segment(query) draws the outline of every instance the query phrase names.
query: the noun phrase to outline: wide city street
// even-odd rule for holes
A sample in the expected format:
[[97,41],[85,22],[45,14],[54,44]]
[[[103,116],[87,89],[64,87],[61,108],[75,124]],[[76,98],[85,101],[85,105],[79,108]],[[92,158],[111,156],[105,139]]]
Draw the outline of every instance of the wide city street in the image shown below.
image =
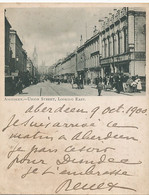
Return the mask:
[[[58,85],[57,83],[52,83],[49,81],[45,81],[35,85],[31,85],[28,87],[24,89],[22,94],[16,94],[16,96],[97,96],[98,94],[98,92],[95,85],[86,85],[85,84],[84,89],[77,89],[77,87],[75,84],[73,88],[72,89],[72,85],[67,83],[62,83]],[[137,93],[126,93],[122,92],[119,94],[114,90],[106,90],[108,91],[102,90],[101,96],[120,96],[124,95],[129,96],[140,96],[145,95],[145,92]]]

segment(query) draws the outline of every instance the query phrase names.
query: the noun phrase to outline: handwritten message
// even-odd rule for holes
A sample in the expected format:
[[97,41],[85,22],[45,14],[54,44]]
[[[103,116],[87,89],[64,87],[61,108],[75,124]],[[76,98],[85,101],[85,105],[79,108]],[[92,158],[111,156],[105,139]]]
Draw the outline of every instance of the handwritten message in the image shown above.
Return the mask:
[[142,124],[135,119],[144,119],[147,115],[147,110],[145,107],[131,106],[127,106],[124,104],[117,104],[116,106],[94,105],[87,106],[82,103],[77,106],[73,106],[68,103],[58,105],[54,104],[53,106],[45,102],[36,104],[32,103],[23,110],[19,114],[14,111],[14,113],[7,114],[8,118],[3,123],[1,130],[3,138],[7,137],[7,145],[5,145],[7,153],[4,157],[6,162],[4,166],[6,172],[9,176],[15,174],[17,181],[29,183],[31,181],[32,185],[39,185],[43,186],[43,192],[51,194],[74,194],[81,193],[86,194],[115,193],[128,194],[137,192],[137,186],[135,182],[136,178],[139,177],[140,172],[135,171],[142,168],[143,160],[140,156],[139,148],[142,141],[141,132]]

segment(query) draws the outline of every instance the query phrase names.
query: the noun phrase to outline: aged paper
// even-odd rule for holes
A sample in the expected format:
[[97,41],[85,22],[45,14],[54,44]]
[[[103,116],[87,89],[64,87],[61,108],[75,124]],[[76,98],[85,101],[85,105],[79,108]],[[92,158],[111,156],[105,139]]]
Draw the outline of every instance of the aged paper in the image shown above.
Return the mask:
[[[46,4],[30,4],[14,3],[12,4],[0,4],[1,28],[0,47],[1,51],[0,82],[0,117],[1,121],[0,132],[0,194],[119,194],[128,194],[145,195],[149,194],[149,154],[148,107],[149,103],[148,82],[148,74],[149,70],[148,61],[148,22],[149,4],[94,4],[96,3],[84,4]],[[121,71],[128,72],[124,65],[128,66],[129,76],[136,76],[136,74],[142,79],[146,77],[145,86],[145,90],[137,88],[130,88],[138,91],[121,91],[118,84],[112,89],[105,89],[112,86],[102,81],[101,84],[105,86],[101,90],[94,77],[94,80],[90,79],[90,83],[86,83],[88,80],[83,77],[83,84],[77,85],[71,76],[71,82],[65,82],[65,74],[61,74],[67,69],[62,66],[67,59],[59,62],[57,57],[53,61],[54,56],[48,59],[52,66],[57,61],[56,67],[62,67],[60,72],[49,79],[47,72],[40,72],[40,78],[37,82],[37,77],[33,77],[28,86],[23,85],[23,89],[15,93],[12,89],[12,85],[17,79],[16,89],[19,89],[20,78],[24,78],[17,70],[9,69],[6,63],[8,57],[6,58],[7,47],[6,42],[5,16],[13,29],[9,38],[18,32],[25,32],[19,38],[15,37],[18,42],[11,42],[12,58],[16,60],[16,67],[20,66],[20,52],[14,58],[15,51],[19,47],[20,41],[28,46],[27,56],[35,45],[43,55],[50,51],[58,49],[59,53],[65,50],[67,40],[70,48],[67,52],[71,53],[70,41],[78,34],[77,24],[80,29],[83,27],[86,38],[82,44],[82,36],[77,38],[79,40],[77,52],[70,56],[77,55],[79,61],[79,51],[89,43],[96,35],[96,27],[92,36],[89,35],[89,23],[83,23],[85,13],[91,23],[91,18],[97,17],[100,24],[100,18],[106,21],[105,14],[108,18],[114,8],[117,14],[123,7],[132,9],[123,9],[124,13],[117,24],[111,24],[111,28],[107,27],[101,36],[105,36],[109,29],[117,28],[114,32],[121,36],[112,40],[116,41],[120,40],[119,45],[125,34],[121,34],[122,30],[126,32],[122,25],[124,20],[127,18],[127,22],[129,49],[122,55],[113,55],[114,57],[109,58],[99,53],[103,53],[111,55],[112,47],[106,48],[106,44],[112,44],[111,42],[103,44],[112,34],[101,39],[98,43],[97,51],[91,53],[90,57],[98,56],[100,60],[96,66],[101,65],[101,70],[96,68],[94,72],[100,72],[102,80],[105,73],[106,78],[113,78],[114,71],[120,75]],[[85,52],[80,59],[81,61],[85,60],[87,67],[87,54]],[[44,61],[36,69],[42,71],[45,66]],[[82,74],[77,68],[74,77],[78,74],[78,78],[82,78]],[[88,66],[88,76],[93,69]],[[54,38],[58,40],[58,45],[55,46]],[[144,68],[145,74],[143,74],[142,64],[145,63]],[[16,44],[15,50],[12,49],[12,44]],[[144,21],[144,30],[140,30],[142,25]],[[140,35],[141,39],[139,43],[136,42]],[[33,43],[29,48],[28,40]],[[109,59],[113,60],[108,68]],[[146,20],[141,19],[138,17],[145,17],[146,14]],[[20,25],[21,30],[15,29]],[[49,51],[47,45],[48,41],[50,46]],[[144,43],[143,36],[147,37]],[[10,67],[14,61],[9,62]],[[36,34],[31,34],[33,29]],[[35,37],[40,34],[40,39]],[[126,49],[124,40],[123,48]],[[53,45],[50,37],[51,35],[53,40]],[[134,59],[135,65],[131,65]],[[72,30],[74,33],[67,33]],[[130,23],[135,24],[130,27]],[[40,42],[35,43],[35,39]],[[95,15],[92,13],[97,10]],[[63,34],[57,34],[61,32],[62,30]],[[120,80],[114,80],[118,83]],[[61,66],[57,66],[60,62]],[[57,80],[49,80],[52,78]],[[145,48],[145,51],[140,49]],[[44,19],[46,22],[42,23]],[[39,28],[34,29],[35,26]],[[61,41],[63,37],[64,42]]]

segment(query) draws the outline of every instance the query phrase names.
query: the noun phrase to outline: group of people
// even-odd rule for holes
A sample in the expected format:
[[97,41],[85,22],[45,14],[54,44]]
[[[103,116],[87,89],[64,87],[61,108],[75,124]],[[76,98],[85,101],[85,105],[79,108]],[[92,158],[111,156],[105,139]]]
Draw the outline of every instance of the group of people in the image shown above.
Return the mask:
[[103,77],[100,77],[96,78],[96,83],[98,91],[98,94],[100,97],[102,89],[107,90],[111,90],[116,89],[117,93],[120,93],[121,91],[130,93],[135,92],[140,92],[142,90],[142,86],[141,81],[138,75],[134,76],[134,77],[123,74],[116,74],[118,75],[110,76],[109,75],[102,78]]
[[17,82],[14,84],[16,89],[16,92],[20,94],[22,94],[23,87],[24,88],[30,86],[28,85],[33,85],[38,83],[38,80],[36,78],[32,79],[32,78],[28,80],[28,83],[23,82],[21,78],[19,77]]
[[80,76],[76,77],[75,82],[77,85],[78,90],[79,89],[83,89],[84,87],[83,78],[80,74]]

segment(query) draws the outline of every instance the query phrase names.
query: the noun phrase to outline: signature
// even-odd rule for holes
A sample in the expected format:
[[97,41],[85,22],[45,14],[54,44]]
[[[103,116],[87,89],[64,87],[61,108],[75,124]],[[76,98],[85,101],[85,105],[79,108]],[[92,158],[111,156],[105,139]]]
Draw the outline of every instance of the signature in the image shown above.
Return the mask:
[[115,188],[117,188],[125,190],[136,191],[135,189],[129,187],[123,186],[121,186],[117,183],[111,183],[113,182],[106,183],[104,182],[96,184],[97,183],[90,184],[86,183],[84,184],[81,182],[80,181],[74,184],[73,183],[72,185],[73,181],[72,179],[68,179],[66,180],[59,185],[55,191],[55,193],[59,193],[61,191],[66,191],[64,192],[71,191],[81,190],[83,191],[88,190],[92,191],[101,190],[108,189],[106,190],[110,191]]

